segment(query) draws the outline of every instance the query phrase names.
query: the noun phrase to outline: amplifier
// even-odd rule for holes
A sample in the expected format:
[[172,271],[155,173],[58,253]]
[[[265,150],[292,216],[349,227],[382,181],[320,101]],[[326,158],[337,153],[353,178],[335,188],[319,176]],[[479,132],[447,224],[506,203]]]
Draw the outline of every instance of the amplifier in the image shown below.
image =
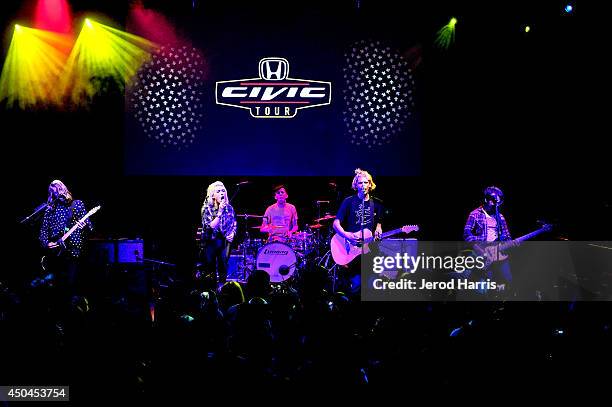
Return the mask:
[[91,260],[98,264],[123,264],[142,263],[144,256],[144,241],[141,239],[128,240],[130,239],[112,239],[108,240],[90,240],[89,256]]
[[[388,238],[379,242],[379,248],[380,254],[384,256],[395,257],[396,254],[402,254],[406,253],[410,257],[416,257],[418,250],[418,241],[414,238]],[[381,274],[392,280],[398,278],[399,274],[399,270],[386,270]]]

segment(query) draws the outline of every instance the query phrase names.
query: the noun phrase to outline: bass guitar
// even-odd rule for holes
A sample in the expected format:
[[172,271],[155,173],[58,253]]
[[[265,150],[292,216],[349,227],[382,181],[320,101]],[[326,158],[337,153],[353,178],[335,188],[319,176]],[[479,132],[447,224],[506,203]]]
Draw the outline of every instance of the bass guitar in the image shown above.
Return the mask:
[[505,260],[509,257],[505,252],[506,250],[517,246],[522,242],[531,239],[540,234],[552,230],[552,225],[548,224],[544,224],[541,228],[537,230],[510,241],[496,242],[492,242],[488,244],[475,244],[473,250],[478,255],[484,257],[485,261],[485,268],[489,267],[493,263]]

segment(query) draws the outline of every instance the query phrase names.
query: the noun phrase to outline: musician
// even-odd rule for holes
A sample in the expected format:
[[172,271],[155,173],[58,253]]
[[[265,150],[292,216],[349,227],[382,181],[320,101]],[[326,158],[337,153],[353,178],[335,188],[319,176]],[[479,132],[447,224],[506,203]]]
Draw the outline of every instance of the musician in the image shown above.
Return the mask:
[[[365,229],[372,231],[376,239],[380,239],[382,232],[383,212],[384,210],[381,204],[371,196],[371,192],[377,187],[370,173],[359,168],[355,170],[355,175],[352,182],[352,188],[358,194],[347,197],[342,203],[339,209],[333,224],[333,228],[339,236],[347,239],[351,244],[355,245],[361,240],[361,231]],[[348,273],[350,281],[350,285],[349,290],[353,293],[358,293],[360,289],[360,266],[359,262],[354,261],[349,264],[349,269]]]
[[276,203],[268,207],[265,212],[262,224],[261,231],[269,233],[269,240],[283,240],[290,237],[298,231],[298,214],[295,206],[287,202],[289,196],[287,189],[284,185],[278,185],[273,190]]
[[[506,241],[511,240],[509,229],[505,218],[498,208],[503,204],[504,195],[501,189],[495,186],[486,187],[483,193],[483,204],[470,213],[464,228],[464,240],[472,242],[483,242]],[[510,283],[513,280],[508,259],[497,263],[495,267],[506,282]],[[492,278],[494,270],[492,269],[488,271],[488,276]]]
[[235,212],[227,197],[227,190],[222,182],[216,181],[209,185],[207,189],[206,197],[202,206],[201,211],[203,229],[204,259],[209,272],[214,270],[217,275],[217,281],[221,286],[226,282],[227,274],[227,264],[229,256],[230,245],[235,236],[237,225]]
[[[90,220],[80,221],[87,213],[86,207],[81,200],[74,200],[71,193],[63,182],[59,180],[53,180],[48,188],[47,208],[43,217],[39,235],[40,244],[49,250],[45,257],[51,261],[47,262],[51,273],[55,274],[55,280],[60,296],[72,297],[81,294],[82,288],[82,276],[79,276],[80,268],[87,239],[87,235],[93,228]],[[76,225],[77,229],[59,246],[57,241],[70,229]],[[61,298],[59,300],[65,302],[66,298]]]

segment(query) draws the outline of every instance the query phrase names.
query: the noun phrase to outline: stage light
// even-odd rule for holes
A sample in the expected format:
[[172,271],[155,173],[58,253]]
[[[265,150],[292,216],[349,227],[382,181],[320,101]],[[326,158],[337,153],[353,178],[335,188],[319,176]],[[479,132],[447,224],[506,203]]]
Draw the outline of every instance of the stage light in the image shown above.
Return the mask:
[[37,0],[35,11],[34,27],[40,29],[67,34],[72,32],[72,17],[70,7],[68,0]]
[[435,39],[435,44],[441,48],[448,49],[450,45],[454,42],[455,32],[455,27],[458,21],[455,17],[452,17],[447,24],[438,31],[436,41]]
[[346,63],[344,70],[344,97],[345,109],[343,113],[345,125],[350,136],[352,144],[371,147],[384,145],[392,142],[394,138],[403,132],[405,124],[412,113],[414,82],[411,69],[400,53],[388,46],[383,45],[378,41],[361,41],[354,44],[349,52],[345,53]]
[[47,104],[55,102],[59,99],[59,93],[57,89],[58,82],[71,45],[70,38],[65,35],[26,27],[15,23],[13,35],[2,70],[0,78],[0,101],[6,100],[6,106],[24,108]]
[[192,144],[200,127],[200,122],[202,118],[202,91],[201,87],[204,77],[204,59],[199,51],[191,47],[184,46],[179,48],[169,47],[163,47],[155,53],[151,59],[141,68],[133,85],[130,89],[130,103],[134,116],[139,122],[147,136],[165,147],[172,146],[180,149]]
[[568,14],[572,13],[574,9],[574,8],[571,4],[567,4],[564,8],[565,13]]
[[126,85],[135,75],[142,64],[150,58],[152,52],[157,48],[155,44],[145,39],[111,27],[97,22],[87,17],[66,64],[66,70],[63,76],[62,88],[71,102],[77,104],[87,101],[96,94],[103,90],[107,90],[108,86],[115,86],[119,91],[123,91]]
[[531,27],[528,25],[527,24],[524,28],[524,32],[527,33],[529,33],[531,31]]
[[184,45],[188,45],[188,41],[181,39],[174,26],[165,15],[150,9],[146,9],[141,2],[134,2],[130,8],[126,25],[128,31],[141,36],[147,39],[163,46],[169,46],[179,48]]

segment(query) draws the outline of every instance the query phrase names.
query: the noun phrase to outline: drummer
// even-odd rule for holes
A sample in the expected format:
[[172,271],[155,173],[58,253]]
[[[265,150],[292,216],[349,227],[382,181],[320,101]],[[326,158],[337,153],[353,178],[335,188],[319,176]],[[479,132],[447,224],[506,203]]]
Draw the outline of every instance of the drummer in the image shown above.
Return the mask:
[[285,241],[291,238],[292,235],[298,231],[298,216],[295,206],[287,202],[288,196],[287,188],[283,185],[279,185],[273,188],[276,203],[268,207],[265,212],[261,229],[262,232],[267,232],[269,237],[268,241]]

